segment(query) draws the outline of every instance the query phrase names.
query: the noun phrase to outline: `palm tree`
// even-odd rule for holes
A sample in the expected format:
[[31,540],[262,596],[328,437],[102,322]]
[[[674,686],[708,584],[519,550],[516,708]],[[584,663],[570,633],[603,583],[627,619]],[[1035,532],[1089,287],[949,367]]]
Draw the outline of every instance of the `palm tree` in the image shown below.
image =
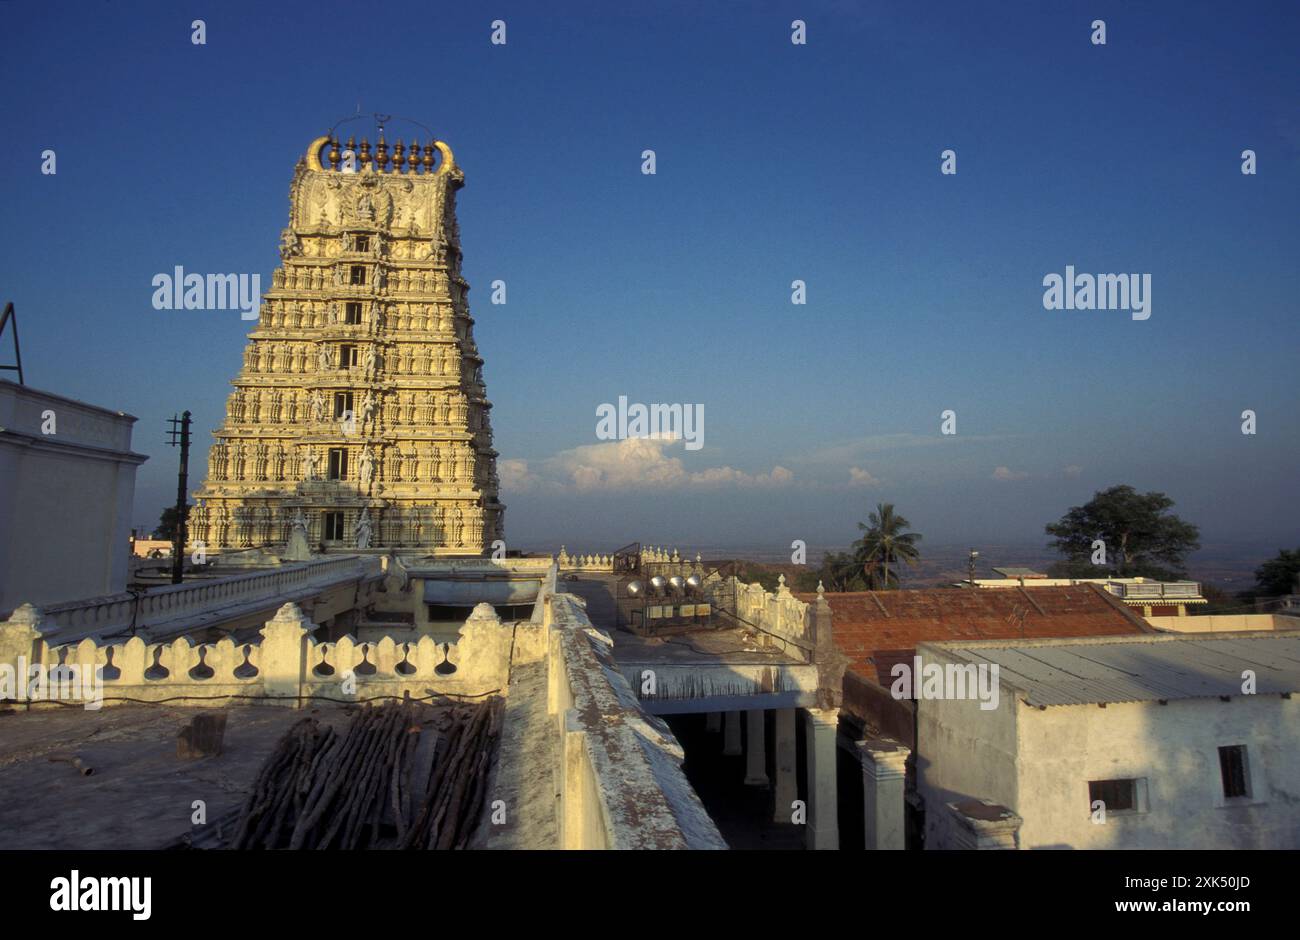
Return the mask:
[[878,586],[883,582],[883,589],[890,589],[891,581],[897,583],[898,579],[891,566],[896,562],[902,562],[910,567],[916,564],[919,554],[916,544],[923,537],[919,534],[904,531],[910,528],[910,522],[895,512],[893,504],[881,503],[868,517],[869,524],[858,523],[863,536],[853,544],[854,559],[862,568],[872,589],[882,589]]
[[869,585],[865,583],[862,567],[852,554],[844,552],[830,553],[824,553],[823,563],[814,578],[823,582],[827,590],[834,592],[843,592],[861,590]]

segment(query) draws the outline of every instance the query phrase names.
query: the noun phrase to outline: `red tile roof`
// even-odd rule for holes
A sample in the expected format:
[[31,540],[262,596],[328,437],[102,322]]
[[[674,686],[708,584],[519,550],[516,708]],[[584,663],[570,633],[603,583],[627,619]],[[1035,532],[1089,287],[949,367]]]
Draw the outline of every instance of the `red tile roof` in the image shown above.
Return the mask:
[[[1144,620],[1095,584],[1069,586],[992,589],[942,589],[831,593],[824,594],[831,608],[834,639],[840,650],[852,660],[849,669],[886,687],[893,681],[889,671],[895,663],[910,662],[918,643],[926,641],[1104,636],[1154,632]],[[815,594],[798,594],[799,599],[813,602]]]

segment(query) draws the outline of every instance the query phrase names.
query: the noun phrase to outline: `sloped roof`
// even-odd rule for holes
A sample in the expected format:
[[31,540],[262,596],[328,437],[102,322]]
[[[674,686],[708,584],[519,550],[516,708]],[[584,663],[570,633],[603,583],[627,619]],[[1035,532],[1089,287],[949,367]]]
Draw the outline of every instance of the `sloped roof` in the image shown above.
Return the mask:
[[[1155,633],[1144,620],[1095,584],[1054,587],[1010,588],[1000,590],[942,589],[825,593],[825,597],[831,608],[834,638],[839,649],[852,660],[849,669],[886,687],[893,681],[889,671],[895,663],[910,662],[918,642],[934,641],[1106,636]],[[815,601],[817,595],[799,594],[801,600]]]

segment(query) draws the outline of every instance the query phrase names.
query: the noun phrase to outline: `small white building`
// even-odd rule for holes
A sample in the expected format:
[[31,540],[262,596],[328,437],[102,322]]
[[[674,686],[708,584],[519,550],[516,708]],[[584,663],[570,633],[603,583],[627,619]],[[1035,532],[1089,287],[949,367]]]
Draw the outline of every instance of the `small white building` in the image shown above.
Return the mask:
[[997,698],[926,696],[918,700],[917,765],[918,794],[924,802],[926,848],[967,847],[976,842],[1021,848],[1300,848],[1300,698],[1300,631],[936,643],[920,644],[917,656],[950,672],[997,669]]
[[0,614],[25,603],[44,605],[124,591],[127,580],[136,468],[148,458],[130,450],[134,417],[0,379]]

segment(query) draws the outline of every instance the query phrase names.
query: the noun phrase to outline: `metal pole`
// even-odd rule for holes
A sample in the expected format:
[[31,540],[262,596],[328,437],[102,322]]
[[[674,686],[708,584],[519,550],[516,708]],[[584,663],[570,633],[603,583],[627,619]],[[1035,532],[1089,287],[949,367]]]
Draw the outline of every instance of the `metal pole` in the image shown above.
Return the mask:
[[176,522],[173,538],[173,561],[171,583],[180,585],[183,581],[183,571],[187,533],[187,518],[188,514],[187,495],[188,460],[190,437],[191,412],[186,410],[179,420],[173,417],[172,442],[175,446],[177,431],[175,425],[180,424],[179,434],[180,454],[176,508]]

